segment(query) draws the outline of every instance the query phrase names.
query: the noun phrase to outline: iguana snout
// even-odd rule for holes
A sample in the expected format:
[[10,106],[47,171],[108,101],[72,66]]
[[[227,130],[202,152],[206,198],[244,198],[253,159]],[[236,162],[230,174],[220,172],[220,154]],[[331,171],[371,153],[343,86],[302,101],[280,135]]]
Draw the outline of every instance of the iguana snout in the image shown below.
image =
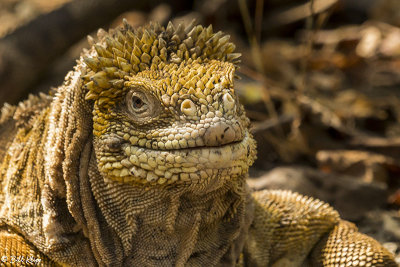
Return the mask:
[[206,147],[207,146],[218,146],[227,144],[240,140],[241,134],[239,130],[241,129],[237,129],[237,134],[235,133],[235,129],[230,125],[224,122],[219,122],[214,125],[210,126],[206,131],[204,135],[204,139]]

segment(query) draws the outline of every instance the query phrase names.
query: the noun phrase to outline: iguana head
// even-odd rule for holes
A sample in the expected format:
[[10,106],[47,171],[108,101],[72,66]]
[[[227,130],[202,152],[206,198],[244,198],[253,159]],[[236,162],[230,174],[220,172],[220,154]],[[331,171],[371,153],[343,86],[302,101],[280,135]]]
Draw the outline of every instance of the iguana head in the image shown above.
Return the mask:
[[101,32],[99,42],[95,44],[84,60],[87,66],[86,75],[83,77],[87,91],[86,99],[94,101],[93,108],[93,127],[95,150],[99,170],[105,178],[126,183],[152,185],[184,184],[197,185],[215,184],[244,175],[255,159],[255,143],[248,131],[249,120],[245,117],[244,108],[240,104],[233,88],[235,69],[239,54],[234,53],[235,46],[228,41],[229,37],[221,32],[213,33],[211,26],[205,29],[201,26],[175,27],[170,22],[166,29],[156,24],[134,30],[125,22],[124,28],[109,33]]

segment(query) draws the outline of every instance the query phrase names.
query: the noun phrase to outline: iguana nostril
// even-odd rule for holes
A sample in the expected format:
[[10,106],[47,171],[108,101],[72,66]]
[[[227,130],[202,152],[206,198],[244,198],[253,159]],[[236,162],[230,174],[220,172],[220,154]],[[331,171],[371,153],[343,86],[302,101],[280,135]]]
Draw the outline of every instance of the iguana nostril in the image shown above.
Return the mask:
[[181,104],[181,110],[184,114],[188,116],[192,116],[196,115],[196,105],[189,99],[185,99]]

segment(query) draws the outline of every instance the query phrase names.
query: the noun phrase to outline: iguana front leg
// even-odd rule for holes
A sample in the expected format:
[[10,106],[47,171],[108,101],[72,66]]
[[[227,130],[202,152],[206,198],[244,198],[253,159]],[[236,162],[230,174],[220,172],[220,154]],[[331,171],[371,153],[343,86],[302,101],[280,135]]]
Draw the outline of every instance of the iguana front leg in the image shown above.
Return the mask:
[[16,233],[11,229],[6,226],[0,226],[0,265],[3,266],[61,266],[51,261],[46,255],[45,255],[39,251],[36,247],[31,244],[22,236]]
[[246,266],[318,266],[397,266],[392,255],[375,240],[358,232],[354,225],[340,219],[338,214],[334,209],[324,202],[289,191],[273,191],[266,190],[253,193],[253,197],[255,205],[254,220],[250,228],[244,251],[244,262]]
[[378,242],[374,239],[357,231],[357,227],[353,224],[349,222],[341,220],[335,227],[318,242],[312,252],[312,261],[314,266],[347,266],[351,267],[362,266],[390,267],[394,267],[398,266],[395,262],[392,255]]

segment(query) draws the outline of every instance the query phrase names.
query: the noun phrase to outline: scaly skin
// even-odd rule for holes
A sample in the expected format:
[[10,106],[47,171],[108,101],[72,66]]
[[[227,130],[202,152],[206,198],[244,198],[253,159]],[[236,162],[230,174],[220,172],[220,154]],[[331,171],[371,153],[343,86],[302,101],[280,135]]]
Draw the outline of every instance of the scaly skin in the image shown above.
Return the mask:
[[336,262],[358,263],[367,266],[395,266],[392,255],[374,240],[359,233],[347,223],[340,220],[336,211],[320,201],[284,191],[265,191],[250,193],[245,181],[249,167],[254,162],[256,151],[255,142],[248,130],[249,121],[234,92],[234,74],[239,55],[233,52],[235,47],[222,32],[214,33],[211,27],[193,26],[175,28],[171,23],[166,29],[155,24],[135,30],[125,23],[124,28],[109,32],[99,31],[97,43],[89,37],[92,48],[84,52],[75,69],[68,74],[63,85],[56,89],[55,96],[31,97],[17,107],[4,106],[0,119],[0,152],[2,193],[0,197],[0,218],[3,230],[0,234],[0,248],[6,256],[29,255],[41,258],[43,266],[61,265],[71,266],[303,266],[310,264],[317,266],[334,266]]

